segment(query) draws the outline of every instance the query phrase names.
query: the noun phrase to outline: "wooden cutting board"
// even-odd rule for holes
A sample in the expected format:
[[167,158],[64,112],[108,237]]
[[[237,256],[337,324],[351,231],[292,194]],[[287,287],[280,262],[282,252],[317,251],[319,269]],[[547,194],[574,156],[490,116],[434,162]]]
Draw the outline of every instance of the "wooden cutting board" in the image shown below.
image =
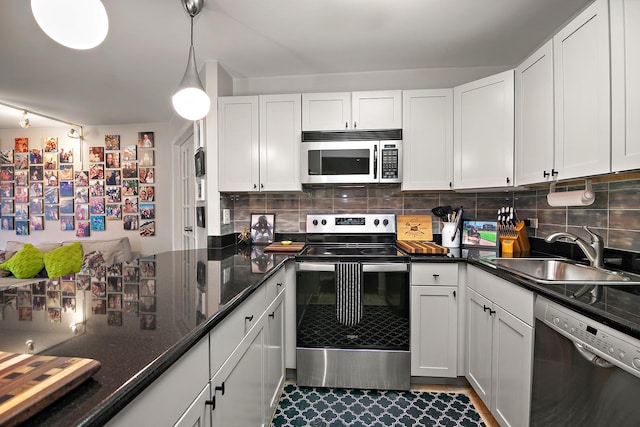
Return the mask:
[[397,215],[397,240],[404,241],[429,241],[433,240],[432,227],[432,219],[431,215]]
[[397,241],[396,244],[400,249],[410,254],[438,255],[445,255],[448,253],[448,249],[432,242],[403,241]]
[[265,247],[265,252],[269,251],[274,252],[300,252],[304,248],[305,244],[304,242],[293,242],[289,245],[284,245],[279,242],[275,242]]
[[10,353],[0,351],[0,426],[14,426],[24,421],[82,383],[101,368],[100,362],[92,359],[65,357],[60,357]]

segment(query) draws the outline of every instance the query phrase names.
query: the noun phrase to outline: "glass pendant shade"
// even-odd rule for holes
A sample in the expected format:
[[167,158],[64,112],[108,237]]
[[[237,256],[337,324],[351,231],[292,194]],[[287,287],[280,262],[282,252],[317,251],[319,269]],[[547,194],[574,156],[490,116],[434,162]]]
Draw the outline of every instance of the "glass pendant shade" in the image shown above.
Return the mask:
[[206,93],[198,75],[195,60],[195,53],[193,45],[190,46],[188,61],[185,73],[177,89],[172,98],[172,103],[175,110],[180,116],[188,120],[199,120],[203,118],[208,114],[210,107],[210,99]]
[[96,47],[106,38],[109,27],[108,17],[104,6],[100,0],[31,0],[31,7],[34,18],[42,30],[52,39],[62,45],[73,49],[84,50]]

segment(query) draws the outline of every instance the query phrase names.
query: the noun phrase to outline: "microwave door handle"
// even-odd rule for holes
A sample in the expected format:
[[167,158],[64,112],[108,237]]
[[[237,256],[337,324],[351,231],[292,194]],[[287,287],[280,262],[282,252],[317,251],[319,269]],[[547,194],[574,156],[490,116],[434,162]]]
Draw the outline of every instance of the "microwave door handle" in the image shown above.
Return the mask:
[[377,180],[378,178],[378,145],[376,144],[374,144],[374,164],[373,168],[374,176],[373,175],[374,180]]

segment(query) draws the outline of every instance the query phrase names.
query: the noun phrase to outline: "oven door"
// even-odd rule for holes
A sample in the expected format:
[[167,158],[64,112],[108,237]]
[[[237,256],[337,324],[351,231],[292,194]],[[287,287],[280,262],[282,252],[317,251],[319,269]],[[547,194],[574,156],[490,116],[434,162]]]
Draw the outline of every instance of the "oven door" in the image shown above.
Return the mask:
[[409,263],[361,263],[361,272],[360,295],[350,300],[342,295],[336,274],[336,262],[298,262],[297,267],[297,347],[314,348],[365,349],[408,351],[410,335],[409,320]]
[[375,141],[314,141],[302,143],[301,164],[301,180],[303,184],[324,183],[374,183],[380,181],[377,162],[379,142]]

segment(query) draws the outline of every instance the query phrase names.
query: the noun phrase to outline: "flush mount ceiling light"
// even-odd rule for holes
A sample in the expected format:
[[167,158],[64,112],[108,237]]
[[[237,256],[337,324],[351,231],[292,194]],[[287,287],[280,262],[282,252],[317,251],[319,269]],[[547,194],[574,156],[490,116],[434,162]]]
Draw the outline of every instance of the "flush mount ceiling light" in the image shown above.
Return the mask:
[[187,66],[183,77],[177,89],[172,98],[172,103],[175,110],[179,115],[188,120],[200,120],[208,114],[210,107],[210,100],[203,87],[197,71],[193,41],[193,19],[202,9],[204,4],[204,0],[182,0],[184,8],[190,16],[191,20],[190,46]]
[[18,122],[22,129],[23,128],[27,128],[31,126],[30,120],[28,117],[28,112],[25,110],[23,110],[21,114],[20,118]]
[[108,17],[104,6],[100,0],[31,0],[31,7],[34,18],[42,30],[52,39],[62,45],[73,49],[84,50],[96,47],[106,38],[109,26]]
[[67,134],[68,137],[74,139],[78,139],[80,138],[80,134],[75,128],[71,128]]

